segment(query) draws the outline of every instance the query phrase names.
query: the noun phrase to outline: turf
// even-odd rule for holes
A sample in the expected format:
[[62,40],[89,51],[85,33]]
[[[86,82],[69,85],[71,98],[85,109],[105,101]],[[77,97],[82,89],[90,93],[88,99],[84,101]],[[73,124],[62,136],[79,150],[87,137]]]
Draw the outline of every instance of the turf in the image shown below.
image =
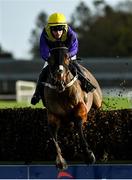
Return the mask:
[[21,108],[28,107],[35,108],[39,108],[43,107],[42,102],[41,102],[34,106],[35,105],[32,105],[28,102],[23,102],[9,101],[0,101],[0,109],[1,109],[5,108],[3,109],[8,108]]
[[[110,110],[123,109],[127,109],[132,108],[132,102],[130,102],[127,98],[117,97],[104,97],[103,100],[103,107],[102,105],[103,110]],[[41,102],[34,106],[32,105],[28,102],[23,102],[19,103],[21,102],[11,101],[0,101],[0,109],[7,108],[21,108],[26,107],[37,108],[41,108],[43,107],[42,102]]]
[[128,98],[118,97],[104,97],[103,102],[103,109],[106,110],[112,110],[123,109],[127,109],[132,108],[132,103]]

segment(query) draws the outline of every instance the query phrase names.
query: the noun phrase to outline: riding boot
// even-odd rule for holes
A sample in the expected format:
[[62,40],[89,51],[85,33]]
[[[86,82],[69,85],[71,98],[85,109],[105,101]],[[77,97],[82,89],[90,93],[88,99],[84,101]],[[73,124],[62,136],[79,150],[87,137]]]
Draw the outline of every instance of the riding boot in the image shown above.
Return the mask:
[[75,61],[72,61],[71,65],[72,64],[70,67],[72,68],[70,68],[72,73],[74,74],[72,75],[75,75],[75,71],[76,71],[78,75],[78,79],[80,80],[82,89],[88,93],[89,92],[91,92],[95,89],[97,88],[92,84],[91,83],[89,79],[85,77],[84,73],[81,68],[77,62],[78,61],[73,60]]
[[44,98],[44,84],[43,86],[42,82],[46,82],[48,71],[48,66],[46,66],[46,67],[42,69],[39,75],[39,76],[36,87],[35,91],[31,99],[31,103],[32,105],[36,105],[40,100],[43,96]]

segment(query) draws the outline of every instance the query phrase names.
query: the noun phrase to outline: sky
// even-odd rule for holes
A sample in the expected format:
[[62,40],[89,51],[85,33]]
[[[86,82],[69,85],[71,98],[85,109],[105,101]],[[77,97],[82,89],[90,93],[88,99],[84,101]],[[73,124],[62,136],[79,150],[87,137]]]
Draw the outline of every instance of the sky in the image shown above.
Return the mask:
[[[30,57],[29,51],[31,47],[29,40],[31,36],[31,32],[35,27],[35,25],[36,19],[39,13],[43,11],[48,15],[49,15],[55,12],[59,12],[64,13],[64,14],[69,22],[70,18],[70,17],[76,8],[76,6],[82,1],[80,0],[0,0],[0,44],[5,51],[7,51],[12,52],[15,58],[18,59],[29,59]],[[118,3],[118,2],[122,0],[107,0],[105,1],[111,5],[114,5]],[[92,7],[92,4],[93,0],[81,0],[84,2],[90,7]]]

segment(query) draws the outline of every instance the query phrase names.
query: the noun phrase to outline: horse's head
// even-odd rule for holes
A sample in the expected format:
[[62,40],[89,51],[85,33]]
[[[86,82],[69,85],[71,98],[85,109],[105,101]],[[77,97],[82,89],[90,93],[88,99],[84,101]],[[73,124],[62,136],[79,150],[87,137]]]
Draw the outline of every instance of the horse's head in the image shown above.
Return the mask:
[[51,76],[52,79],[54,83],[60,91],[62,90],[63,92],[64,87],[67,74],[69,72],[69,68],[68,68],[70,60],[68,54],[68,48],[64,47],[58,47],[54,48],[50,51],[51,55],[51,57],[49,61],[49,65]]

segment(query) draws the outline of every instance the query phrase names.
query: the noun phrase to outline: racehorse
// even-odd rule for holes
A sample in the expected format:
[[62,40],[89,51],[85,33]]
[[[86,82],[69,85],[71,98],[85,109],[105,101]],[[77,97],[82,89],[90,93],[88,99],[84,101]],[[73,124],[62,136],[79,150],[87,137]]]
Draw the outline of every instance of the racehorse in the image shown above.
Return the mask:
[[62,123],[74,121],[74,125],[77,130],[80,140],[80,144],[82,148],[85,159],[88,164],[95,162],[95,157],[87,142],[83,133],[83,126],[86,122],[88,113],[93,105],[100,109],[102,102],[102,94],[100,86],[95,78],[87,69],[80,65],[85,75],[91,82],[96,88],[94,91],[87,93],[82,90],[80,82],[78,78],[77,74],[73,75],[69,68],[70,63],[72,63],[68,55],[68,49],[65,47],[57,47],[52,49],[50,53],[51,57],[48,63],[49,69],[49,74],[46,82],[43,82],[44,86],[44,98],[42,100],[47,109],[48,125],[53,141],[55,145],[57,154],[56,161],[56,165],[58,169],[63,170],[67,168],[67,164],[65,160],[62,156],[61,149],[57,141],[57,133]]

